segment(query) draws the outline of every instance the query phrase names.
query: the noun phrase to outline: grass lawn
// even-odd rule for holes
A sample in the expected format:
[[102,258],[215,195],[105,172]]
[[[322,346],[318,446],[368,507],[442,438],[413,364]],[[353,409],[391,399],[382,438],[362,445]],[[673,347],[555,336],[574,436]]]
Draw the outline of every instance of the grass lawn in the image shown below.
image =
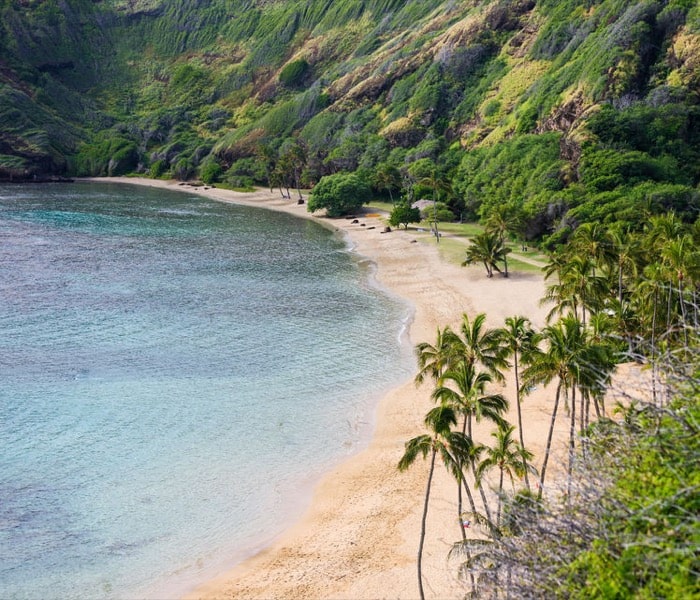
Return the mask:
[[[456,223],[444,222],[438,224],[438,229],[441,235],[438,247],[440,252],[444,259],[451,263],[459,265],[464,261],[468,240],[484,231],[483,226],[477,223]],[[507,242],[512,252],[526,259],[530,259],[543,264],[547,263],[547,257],[536,248],[528,245],[526,251],[520,242]],[[425,220],[420,223],[409,225],[408,231],[414,233],[416,238],[423,243],[438,244],[431,230],[431,221]],[[508,259],[509,270],[533,273],[541,271],[541,267],[521,260],[516,256],[510,255]],[[389,202],[372,201],[367,206],[367,210],[391,212],[393,205]]]

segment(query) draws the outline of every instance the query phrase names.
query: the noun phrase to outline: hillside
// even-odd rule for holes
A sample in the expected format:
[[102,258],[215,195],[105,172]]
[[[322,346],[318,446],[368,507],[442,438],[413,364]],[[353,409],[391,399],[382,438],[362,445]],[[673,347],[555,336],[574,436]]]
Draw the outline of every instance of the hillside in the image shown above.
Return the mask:
[[196,178],[238,186],[261,184],[311,187],[325,174],[358,170],[378,195],[428,195],[428,180],[445,182],[443,197],[456,217],[477,218],[502,205],[520,214],[524,238],[562,239],[574,225],[587,221],[621,221],[634,225],[641,214],[674,210],[690,222],[697,218],[700,173],[700,9],[695,1],[551,0],[417,2],[389,0],[322,2],[259,0],[250,2],[131,0],[0,0],[0,176],[6,180],[61,175],[100,175],[138,172],[157,177]]

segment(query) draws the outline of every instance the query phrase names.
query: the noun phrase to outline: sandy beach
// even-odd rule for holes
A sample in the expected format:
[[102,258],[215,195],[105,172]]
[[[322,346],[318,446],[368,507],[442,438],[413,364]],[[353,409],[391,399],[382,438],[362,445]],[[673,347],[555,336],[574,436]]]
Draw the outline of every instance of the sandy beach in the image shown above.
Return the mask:
[[[324,476],[315,489],[310,507],[300,522],[293,524],[266,550],[186,595],[188,600],[223,598],[335,599],[418,598],[416,556],[428,465],[419,460],[407,473],[398,472],[396,465],[403,453],[405,441],[423,432],[422,420],[432,406],[430,381],[418,389],[411,379],[384,397],[377,406],[375,434],[366,449]],[[538,304],[545,287],[541,276],[535,272],[513,272],[510,277],[487,279],[481,267],[460,268],[441,259],[434,237],[417,237],[415,231],[394,230],[383,234],[384,220],[375,214],[360,215],[356,224],[349,219],[328,219],[309,215],[304,205],[280,197],[278,192],[237,193],[208,186],[194,187],[166,181],[126,178],[99,179],[185,191],[222,201],[287,212],[305,218],[312,218],[349,236],[355,251],[375,262],[377,282],[414,305],[414,317],[410,327],[410,343],[434,342],[437,327],[460,324],[462,314],[486,313],[489,326],[500,327],[505,317],[519,314],[529,317],[535,326],[542,327],[547,310]],[[456,488],[443,467],[438,467],[431,496],[423,561],[425,594],[429,598],[458,598],[464,595],[463,587],[447,557],[451,544],[460,538],[456,504]],[[537,389],[524,403],[525,442],[539,465],[549,423],[550,393]],[[508,420],[516,423],[513,382],[508,380],[500,391],[512,402]],[[476,441],[489,444],[491,427],[479,425],[475,432]],[[566,428],[561,422],[554,448],[561,447]]]

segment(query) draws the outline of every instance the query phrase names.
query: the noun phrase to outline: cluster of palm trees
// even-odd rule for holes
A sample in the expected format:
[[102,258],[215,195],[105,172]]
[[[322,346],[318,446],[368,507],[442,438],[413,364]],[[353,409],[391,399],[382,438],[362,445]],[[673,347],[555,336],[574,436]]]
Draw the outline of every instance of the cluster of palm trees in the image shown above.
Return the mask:
[[[418,554],[419,595],[423,598],[421,561],[432,478],[438,456],[457,482],[457,514],[469,514],[494,539],[508,533],[503,523],[504,480],[507,476],[515,495],[515,481],[523,481],[525,493],[532,493],[530,475],[537,474],[536,502],[542,499],[554,431],[562,402],[568,414],[568,463],[569,483],[575,462],[586,458],[586,431],[593,421],[606,416],[604,397],[617,363],[633,359],[651,367],[654,401],[661,382],[655,366],[661,351],[689,346],[689,339],[697,340],[698,322],[697,294],[700,282],[699,226],[685,226],[672,213],[652,218],[641,233],[606,229],[598,224],[586,224],[575,230],[568,244],[552,255],[544,273],[549,284],[542,302],[552,305],[545,328],[536,332],[524,316],[507,317],[502,328],[486,329],[486,315],[479,314],[472,320],[465,314],[458,332],[448,326],[438,330],[435,344],[421,343],[416,346],[419,369],[416,384],[429,378],[435,383],[431,396],[435,404],[425,418],[426,433],[410,440],[398,465],[401,471],[411,466],[419,456],[430,459]],[[536,386],[552,384],[553,395],[549,429],[539,470],[531,464],[533,455],[525,448],[521,404],[525,395]],[[489,392],[490,385],[503,381],[506,368],[513,368],[518,428],[503,419],[509,404],[502,394]],[[474,440],[473,422],[482,420],[493,423],[493,446],[485,445]],[[498,476],[495,516],[483,486],[490,471],[496,470]],[[463,509],[462,490],[468,499],[469,511]],[[485,234],[503,244],[493,229]],[[467,546],[464,528],[460,526],[463,546]],[[468,484],[468,475],[474,483],[474,489]],[[479,504],[475,499],[475,490],[479,491]]]
[[551,281],[543,301],[552,303],[551,315],[570,315],[581,322],[583,328],[595,339],[616,338],[627,355],[651,366],[654,400],[662,401],[655,388],[659,380],[657,364],[661,355],[675,348],[688,348],[690,338],[698,329],[700,318],[698,311],[698,295],[700,285],[700,220],[689,226],[672,213],[651,217],[643,230],[636,232],[606,228],[599,224],[586,224],[576,229],[567,245],[552,255],[544,276]]

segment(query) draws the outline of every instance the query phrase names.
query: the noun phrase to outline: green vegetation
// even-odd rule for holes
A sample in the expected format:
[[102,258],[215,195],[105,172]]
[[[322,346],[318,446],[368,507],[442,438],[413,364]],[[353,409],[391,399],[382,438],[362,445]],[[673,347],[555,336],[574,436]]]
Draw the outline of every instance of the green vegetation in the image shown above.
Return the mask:
[[[398,226],[415,222],[414,201],[428,201],[423,217],[444,252],[507,275],[513,239],[551,253],[546,271],[551,323],[538,333],[514,316],[495,340],[480,329],[482,319],[466,320],[460,332],[441,331],[434,347],[418,358],[435,384],[437,407],[426,420],[427,433],[406,449],[402,469],[420,456],[443,459],[466,497],[471,520],[482,525],[489,538],[478,543],[460,533],[467,587],[483,597],[685,597],[698,594],[697,542],[697,473],[685,465],[697,465],[697,354],[700,179],[700,8],[694,0],[581,0],[401,2],[390,0],[186,3],[181,0],[26,1],[0,0],[0,178],[11,181],[60,176],[140,174],[246,189],[263,185],[291,200],[290,190],[312,189],[308,207],[335,216],[357,212],[370,198],[387,202]],[[538,472],[539,495],[531,488],[535,475],[520,434],[503,421],[501,404],[486,388],[499,377],[506,359],[519,367],[518,406],[529,386],[550,381],[556,386],[550,421],[569,416],[568,494],[559,502],[544,492],[549,450]],[[653,385],[648,398],[633,398],[614,422],[604,418],[603,393],[614,364],[625,357],[646,365]],[[488,410],[496,444],[489,448],[471,438],[470,423],[480,410]],[[493,511],[481,487],[494,468],[503,494]],[[502,481],[524,477],[525,491],[508,496]],[[470,247],[450,237],[472,235]]]
[[[431,399],[436,403],[425,418],[434,433],[408,441],[398,468],[402,469],[415,459],[417,439],[439,455],[467,497],[468,506],[458,497],[459,518],[477,525],[481,535],[466,535],[462,528],[451,553],[464,584],[465,594],[485,598],[655,598],[696,597],[700,592],[697,550],[700,528],[698,520],[700,475],[695,467],[700,456],[698,377],[700,373],[697,293],[700,280],[700,230],[671,213],[652,218],[639,233],[597,223],[578,226],[567,245],[551,255],[544,272],[549,283],[544,300],[552,307],[547,325],[537,332],[523,316],[508,317],[501,328],[485,329],[485,314],[464,318],[459,333],[448,327],[438,330],[435,343],[422,342],[414,348],[420,369],[415,382],[434,381]],[[541,464],[532,465],[533,455],[525,448],[520,404],[535,386],[549,386],[551,397],[550,423]],[[624,401],[613,408],[604,404],[618,364],[632,361],[649,382],[641,389],[625,389]],[[555,427],[564,418],[569,437],[563,479],[554,486],[549,475]],[[493,382],[502,378],[505,367],[514,369],[517,425],[506,423],[502,416],[509,399],[489,392]],[[480,417],[492,421],[491,444],[477,438],[469,419]],[[483,235],[499,242],[497,215],[493,215]],[[422,547],[430,495],[426,492],[420,543]],[[453,415],[436,429],[433,416],[443,413]],[[460,452],[446,444],[452,435],[460,435]],[[482,493],[488,483],[497,492],[494,501]],[[419,561],[419,593],[423,594]]]
[[448,2],[432,5],[411,1],[245,3],[237,6],[218,0],[193,8],[183,2],[60,2],[20,3],[4,0],[0,2],[0,153],[17,159],[0,173],[5,178],[57,175],[137,173],[247,187],[313,188],[325,176],[352,171],[369,183],[374,194],[392,201],[427,199],[442,203],[438,221],[487,220],[494,209],[505,207],[519,225],[510,234],[550,249],[567,240],[578,225],[589,222],[618,223],[639,231],[649,217],[672,210],[687,223],[697,219],[700,177],[699,16],[695,3],[678,0],[627,2],[612,0],[549,2]]
[[324,208],[328,217],[338,217],[355,213],[360,210],[365,203],[369,201],[371,192],[369,186],[356,175],[351,173],[337,173],[339,174],[324,176],[313,190],[308,202],[308,211],[313,212]]
[[412,223],[418,223],[422,220],[419,208],[413,208],[406,202],[402,202],[396,204],[392,210],[389,219],[389,225],[396,227],[403,225],[406,230],[408,229],[408,225]]

